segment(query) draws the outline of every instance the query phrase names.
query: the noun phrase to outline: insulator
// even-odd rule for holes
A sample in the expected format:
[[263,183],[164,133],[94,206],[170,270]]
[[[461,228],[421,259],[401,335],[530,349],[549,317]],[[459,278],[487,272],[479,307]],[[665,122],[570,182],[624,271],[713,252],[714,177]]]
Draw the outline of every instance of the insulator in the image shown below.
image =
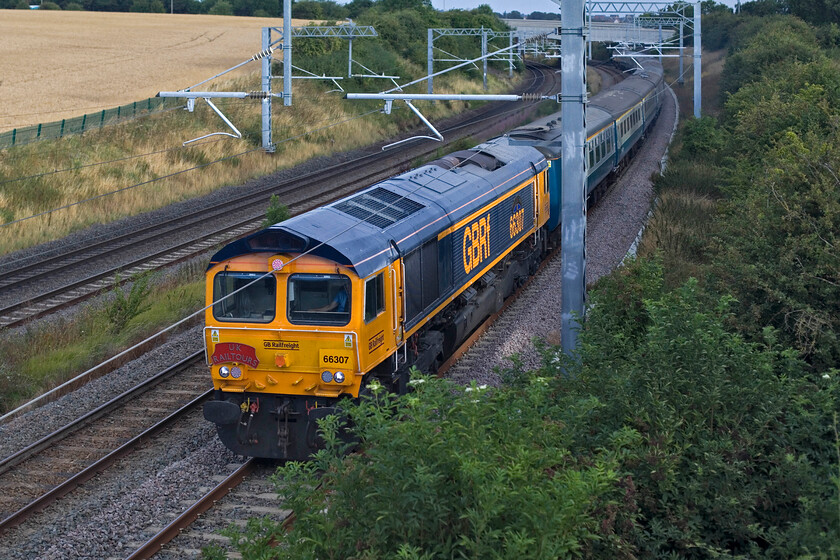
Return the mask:
[[264,99],[268,98],[270,94],[269,92],[259,91],[252,91],[248,93],[248,98],[253,99]]
[[521,95],[522,101],[538,101],[542,99],[542,95],[537,93],[525,93]]
[[252,60],[256,61],[271,55],[274,49],[270,47],[252,56]]

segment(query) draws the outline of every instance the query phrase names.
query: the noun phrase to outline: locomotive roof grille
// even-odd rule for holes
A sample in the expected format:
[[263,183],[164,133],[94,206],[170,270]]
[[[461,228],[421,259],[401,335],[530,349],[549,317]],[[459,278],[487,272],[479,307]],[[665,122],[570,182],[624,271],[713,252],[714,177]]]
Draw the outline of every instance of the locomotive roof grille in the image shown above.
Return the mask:
[[378,227],[384,229],[426,207],[415,201],[406,198],[380,187],[377,187],[336,204],[335,208],[340,211]]

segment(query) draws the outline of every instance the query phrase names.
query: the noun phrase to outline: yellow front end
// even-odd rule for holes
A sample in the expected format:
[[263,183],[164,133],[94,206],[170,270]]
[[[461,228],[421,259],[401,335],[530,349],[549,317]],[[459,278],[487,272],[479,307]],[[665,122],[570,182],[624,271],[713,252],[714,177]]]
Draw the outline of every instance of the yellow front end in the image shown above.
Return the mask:
[[[358,396],[361,375],[358,339],[359,321],[350,311],[354,301],[363,299],[358,280],[353,272],[317,257],[302,257],[291,262],[291,256],[280,255],[269,258],[258,254],[244,256],[209,269],[206,295],[208,304],[214,301],[214,291],[220,293],[220,281],[213,281],[217,274],[247,273],[253,276],[239,277],[228,287],[228,293],[256,280],[250,287],[229,296],[235,311],[229,312],[223,301],[206,311],[205,342],[215,388],[226,392],[274,393],[334,397],[344,394]],[[287,302],[296,300],[289,297],[289,278],[313,275],[340,279],[349,290],[346,315],[339,316],[334,310],[314,312],[295,320],[294,311],[287,310]],[[285,264],[281,268],[258,280],[272,269],[271,265],[275,260]],[[329,306],[330,293],[324,293],[322,301],[314,301]],[[305,320],[321,314],[327,319]],[[335,379],[337,371],[341,373],[339,382]],[[229,371],[219,372],[224,365]]]
[[216,398],[205,406],[205,418],[214,422],[224,443],[239,454],[303,460],[317,448],[315,420],[335,410],[336,403],[343,396],[358,397],[363,376],[359,342],[364,323],[361,313],[355,310],[364,299],[363,284],[351,270],[318,257],[306,256],[295,259],[290,255],[247,254],[215,265],[208,270],[206,296],[208,305],[214,303],[206,312],[205,345]]

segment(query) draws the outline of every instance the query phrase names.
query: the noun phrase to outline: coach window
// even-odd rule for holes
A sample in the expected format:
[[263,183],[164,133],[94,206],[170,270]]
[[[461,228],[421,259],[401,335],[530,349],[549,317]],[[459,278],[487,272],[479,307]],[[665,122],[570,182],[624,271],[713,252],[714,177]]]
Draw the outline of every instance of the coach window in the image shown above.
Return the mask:
[[263,323],[268,323],[274,319],[276,311],[276,281],[273,275],[266,276],[260,273],[222,271],[215,276],[213,282],[213,297],[215,302],[213,306],[213,315],[218,321]]
[[289,321],[294,324],[327,325],[340,326],[349,324],[352,306],[350,279],[344,275],[310,274],[294,274],[289,277],[287,289],[287,316]]
[[385,296],[384,273],[381,273],[367,280],[365,286],[365,322],[367,323],[374,319],[385,310]]

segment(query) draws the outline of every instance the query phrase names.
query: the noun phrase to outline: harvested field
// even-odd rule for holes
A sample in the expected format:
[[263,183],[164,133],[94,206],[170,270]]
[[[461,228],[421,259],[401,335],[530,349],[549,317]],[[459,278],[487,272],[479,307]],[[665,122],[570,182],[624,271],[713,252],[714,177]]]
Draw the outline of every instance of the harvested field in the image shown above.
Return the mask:
[[[73,117],[154,96],[158,91],[179,89],[190,86],[242,62],[261,50],[261,28],[271,26],[282,27],[282,18],[267,18],[174,14],[110,13],[104,12],[0,10],[0,66],[3,70],[0,80],[0,101],[4,110],[0,114],[0,131]],[[242,67],[242,73],[258,70],[257,62]],[[292,25],[306,25],[308,21],[294,20]]]

